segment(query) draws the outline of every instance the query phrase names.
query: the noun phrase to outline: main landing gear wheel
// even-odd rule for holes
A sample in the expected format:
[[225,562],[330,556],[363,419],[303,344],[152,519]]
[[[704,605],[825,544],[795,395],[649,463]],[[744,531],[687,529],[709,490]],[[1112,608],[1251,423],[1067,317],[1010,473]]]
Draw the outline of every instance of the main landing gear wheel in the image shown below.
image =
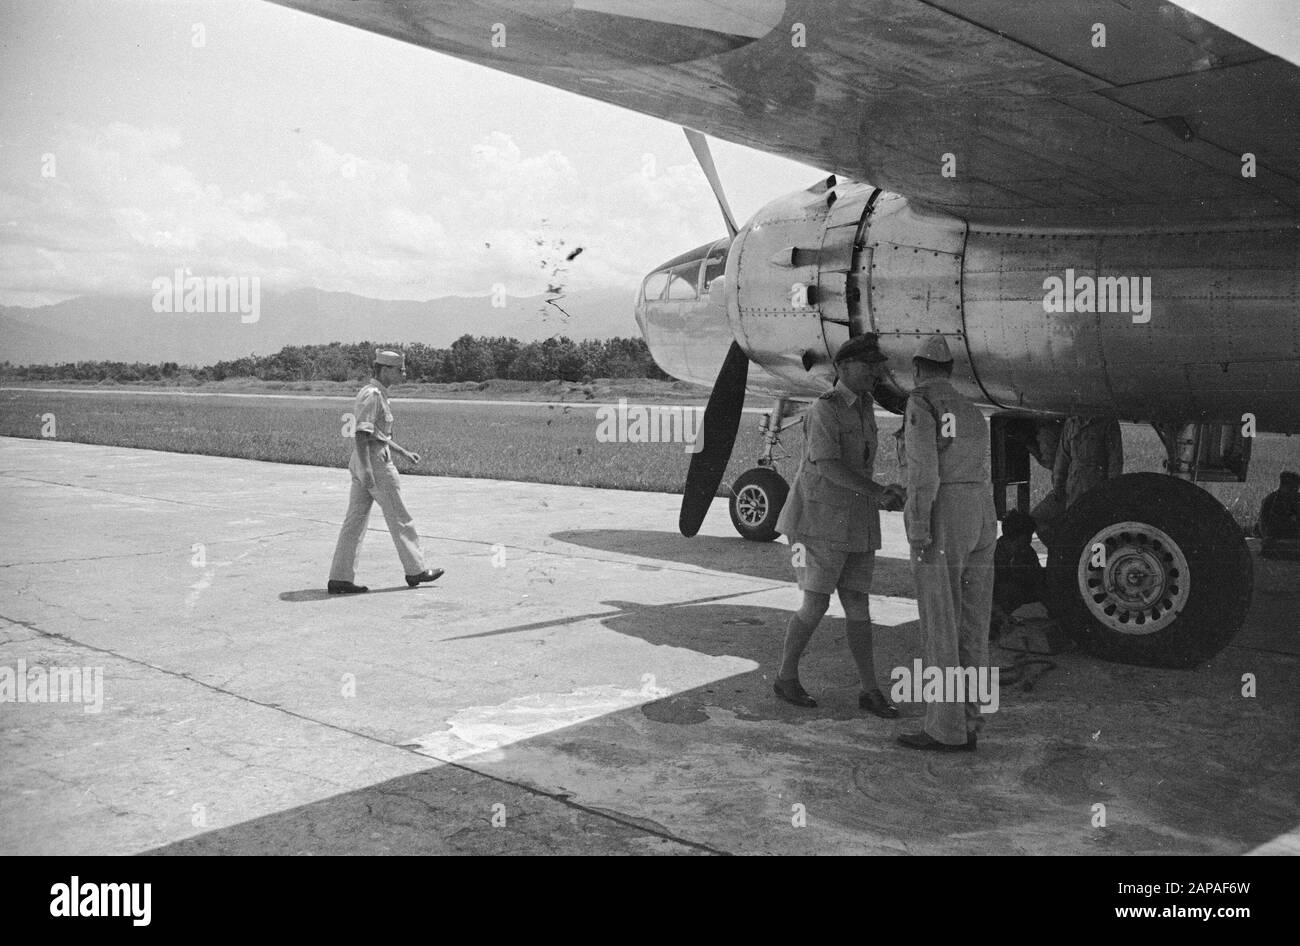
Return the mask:
[[1239,630],[1248,611],[1253,584],[1253,563],[1242,532],[1225,508],[1208,493],[1189,482],[1164,474],[1143,473],[1120,476],[1084,496],[1066,514],[1056,543],[1050,548],[1047,579],[1049,611],[1073,637],[1095,655],[1124,663],[1183,668],[1203,663],[1223,648]]
[[768,542],[777,538],[776,521],[789,493],[789,484],[771,468],[759,467],[748,470],[736,480],[731,489],[729,504],[730,515],[734,526],[742,537],[750,541]]

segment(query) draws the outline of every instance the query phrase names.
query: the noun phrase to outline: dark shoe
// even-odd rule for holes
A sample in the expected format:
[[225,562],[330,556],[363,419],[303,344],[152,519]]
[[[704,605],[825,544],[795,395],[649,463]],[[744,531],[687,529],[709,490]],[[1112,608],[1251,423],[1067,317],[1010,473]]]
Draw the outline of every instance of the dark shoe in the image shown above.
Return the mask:
[[895,719],[899,717],[900,713],[897,707],[882,693],[877,689],[861,692],[858,701],[859,708],[866,710],[878,717],[886,719]]
[[804,689],[798,680],[782,680],[778,678],[774,681],[773,690],[778,697],[794,705],[807,708],[815,708],[818,704]]
[[408,586],[413,588],[417,586],[421,583],[434,581],[444,574],[444,569],[440,569],[427,570],[415,575],[405,575]]
[[357,585],[349,581],[337,580],[329,580],[327,584],[327,590],[330,595],[345,594],[352,594],[365,593],[369,591],[368,587]]
[[915,733],[905,733],[897,736],[897,743],[909,748],[941,752],[977,751],[977,737],[975,733],[968,733],[965,744],[955,745],[946,744],[932,738],[928,733],[923,731]]

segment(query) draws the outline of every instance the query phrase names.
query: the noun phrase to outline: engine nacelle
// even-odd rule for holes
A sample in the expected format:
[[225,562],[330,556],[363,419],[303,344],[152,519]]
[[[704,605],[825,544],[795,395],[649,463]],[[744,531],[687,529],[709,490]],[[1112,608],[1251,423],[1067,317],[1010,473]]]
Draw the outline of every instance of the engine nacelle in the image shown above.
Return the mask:
[[953,381],[969,396],[984,400],[967,355],[961,312],[961,268],[966,226],[954,218],[916,213],[904,199],[864,184],[830,182],[767,204],[733,242],[727,262],[728,315],[733,332],[750,357],[798,394],[819,394],[834,384],[833,352],[850,337],[871,330],[879,333],[891,380],[876,390],[876,399],[892,410],[901,411],[905,390],[911,387],[910,360],[923,335],[945,334],[957,363]]
[[[911,356],[926,335],[943,335],[955,359],[953,383],[965,396],[1008,410],[1111,416],[1153,422],[1252,423],[1259,431],[1300,431],[1300,228],[1289,224],[1249,230],[1203,227],[1194,232],[1078,232],[974,228],[956,217],[930,213],[870,186],[830,179],[765,205],[730,243],[720,281],[722,242],[708,245],[648,279],[638,317],[659,363],[676,376],[711,385],[732,336],[764,373],[751,370],[751,388],[815,397],[834,383],[833,352],[852,335],[874,330],[889,361],[890,379],[874,392],[881,405],[897,411],[911,385]],[[681,271],[699,280],[690,300],[673,301],[673,288],[691,280],[653,283]]]
[[752,358],[796,394],[816,394],[833,383],[832,353],[851,333],[878,332],[893,382],[876,399],[897,410],[897,396],[911,387],[911,356],[925,335],[942,334],[955,358],[953,384],[966,396],[1004,409],[1107,416],[1143,421],[1243,423],[1250,414],[1259,430],[1290,432],[1300,428],[1300,227],[1282,224],[1248,231],[1203,227],[1194,232],[1077,232],[976,228],[955,217],[923,211],[902,198],[857,183],[827,183],[767,204],[733,242],[727,259],[727,313],[732,332]]

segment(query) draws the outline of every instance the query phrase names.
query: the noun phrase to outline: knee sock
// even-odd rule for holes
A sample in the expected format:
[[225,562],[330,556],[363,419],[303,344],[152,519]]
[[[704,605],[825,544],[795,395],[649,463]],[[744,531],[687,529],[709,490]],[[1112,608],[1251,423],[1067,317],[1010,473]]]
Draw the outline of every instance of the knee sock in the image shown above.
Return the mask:
[[797,680],[799,661],[817,626],[819,621],[810,622],[803,620],[797,612],[791,615],[787,628],[784,644],[782,660],[777,677],[782,680]]
[[846,620],[846,635],[851,653],[858,670],[864,692],[878,688],[874,661],[872,624],[869,620],[865,621]]

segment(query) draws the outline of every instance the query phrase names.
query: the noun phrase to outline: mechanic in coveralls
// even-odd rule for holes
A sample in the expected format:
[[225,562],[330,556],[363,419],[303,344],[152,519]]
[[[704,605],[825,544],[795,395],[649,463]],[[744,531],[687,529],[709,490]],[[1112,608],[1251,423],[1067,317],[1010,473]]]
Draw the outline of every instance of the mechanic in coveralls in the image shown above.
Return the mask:
[[1047,545],[1053,545],[1066,510],[1085,494],[1123,471],[1123,446],[1118,419],[1083,416],[1070,416],[1060,431],[1059,441],[1051,465],[1053,490],[1030,512],[1038,524],[1037,532]]
[[[904,522],[911,553],[927,668],[975,667],[978,673],[988,674],[988,634],[993,592],[997,524],[991,484],[988,425],[978,407],[957,392],[950,380],[953,358],[944,337],[935,335],[922,342],[913,359],[915,385],[906,407],[904,436],[907,470]],[[923,730],[898,736],[899,743],[909,748],[938,751],[975,751],[982,718],[973,694],[967,692],[965,704],[949,701],[927,702]]]
[[1067,421],[1062,434],[1053,469],[1053,490],[1068,510],[1087,492],[1122,473],[1124,464],[1122,440],[1119,422],[1116,418],[1072,416]]

